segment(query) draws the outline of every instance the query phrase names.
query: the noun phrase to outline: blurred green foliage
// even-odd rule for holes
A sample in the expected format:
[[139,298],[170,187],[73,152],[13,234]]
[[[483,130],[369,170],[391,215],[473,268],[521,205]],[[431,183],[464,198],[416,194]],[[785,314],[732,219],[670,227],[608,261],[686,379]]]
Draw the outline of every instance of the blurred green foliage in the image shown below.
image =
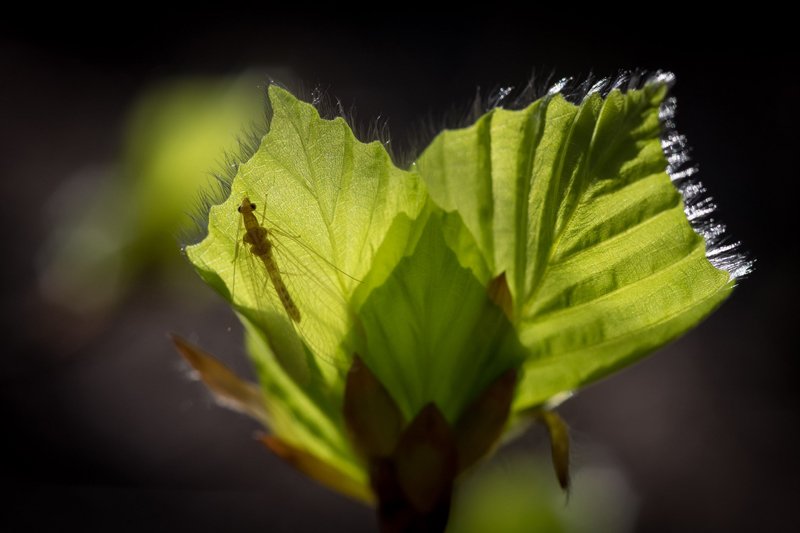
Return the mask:
[[143,273],[169,276],[182,261],[177,244],[179,236],[192,223],[188,215],[197,210],[198,192],[213,182],[212,173],[224,165],[226,152],[238,152],[238,137],[249,128],[263,122],[263,90],[257,77],[245,75],[238,78],[184,78],[162,83],[149,89],[135,102],[124,127],[120,159],[109,167],[80,172],[69,178],[51,202],[56,219],[43,251],[41,287],[48,300],[81,314],[102,312],[117,303]]
[[636,501],[631,488],[620,471],[610,466],[589,466],[577,469],[575,474],[576,482],[568,499],[553,478],[550,466],[545,458],[530,454],[515,453],[502,454],[491,462],[480,466],[466,477],[457,494],[447,533],[480,533],[491,532],[514,533],[594,533],[603,532],[624,533],[632,530],[636,512]]

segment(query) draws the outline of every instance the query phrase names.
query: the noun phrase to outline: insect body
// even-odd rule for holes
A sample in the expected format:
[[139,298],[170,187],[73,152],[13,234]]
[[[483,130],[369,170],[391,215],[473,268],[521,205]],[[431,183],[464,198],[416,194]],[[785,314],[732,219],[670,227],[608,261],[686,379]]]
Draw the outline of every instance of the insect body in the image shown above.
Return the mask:
[[[341,347],[352,327],[348,299],[359,280],[335,265],[329,258],[336,257],[332,246],[326,247],[330,233],[314,233],[314,221],[276,210],[277,220],[269,220],[265,201],[259,212],[248,194],[242,194],[236,208],[241,216],[236,233],[231,294],[242,312],[253,324],[265,333],[264,339],[283,368],[299,383],[304,383],[308,376],[307,355],[332,364],[339,369],[349,368],[351,349]],[[240,267],[245,269],[243,279],[245,290],[236,291],[237,271]],[[287,231],[283,227],[301,227],[311,240],[303,241],[299,234]],[[242,243],[249,246],[243,261],[239,262]],[[289,334],[286,322],[291,324],[294,335]],[[264,278],[265,267],[269,280]]]
[[259,223],[255,214],[256,205],[245,195],[238,210],[242,215],[245,228],[244,243],[250,245],[250,252],[262,261],[265,266],[273,286],[284,308],[289,316],[294,322],[299,323],[301,319],[300,311],[294,302],[282,278],[272,251],[273,245],[269,238],[269,231]]

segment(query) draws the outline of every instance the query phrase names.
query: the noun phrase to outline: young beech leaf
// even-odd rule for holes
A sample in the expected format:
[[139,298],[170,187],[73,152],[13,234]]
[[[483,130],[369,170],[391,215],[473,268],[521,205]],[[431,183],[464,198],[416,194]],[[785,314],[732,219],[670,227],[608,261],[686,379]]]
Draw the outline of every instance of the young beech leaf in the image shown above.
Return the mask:
[[331,385],[324,381],[319,371],[314,366],[314,380],[304,385],[299,385],[283,370],[270,348],[263,331],[245,318],[246,347],[255,367],[271,416],[270,431],[285,444],[301,450],[317,459],[328,463],[337,470],[365,487],[369,484],[363,462],[351,445],[342,413],[343,397],[343,384]]
[[[186,254],[202,277],[232,304],[245,326],[249,354],[253,360],[272,415],[271,430],[284,442],[332,464],[368,487],[364,466],[350,445],[341,411],[346,371],[358,346],[344,343],[348,339],[357,344],[359,336],[350,334],[356,319],[353,291],[358,286],[364,299],[371,284],[381,284],[394,265],[385,263],[401,256],[385,252],[393,247],[404,248],[409,229],[428,199],[425,187],[417,175],[397,168],[380,142],[360,143],[343,119],[323,120],[313,106],[299,100],[273,84],[267,91],[272,114],[268,130],[252,157],[238,165],[227,199],[209,209],[207,235],[201,242],[186,248]],[[264,266],[243,243],[241,204],[245,196],[253,202],[259,223],[268,230],[280,274],[303,319],[293,321],[281,306]],[[380,249],[382,260],[373,260]],[[408,222],[394,223],[398,217]],[[382,269],[381,277],[372,273]]]
[[448,211],[457,212],[475,239],[454,250],[460,259],[474,256],[476,248],[489,266],[490,279],[505,274],[513,301],[512,320],[528,353],[515,402],[515,411],[538,405],[559,392],[573,390],[639,358],[691,328],[727,297],[733,286],[731,274],[712,265],[706,255],[706,244],[687,219],[681,195],[667,173],[668,163],[660,140],[664,131],[658,115],[668,88],[663,78],[654,78],[641,89],[588,95],[578,106],[553,93],[518,111],[493,109],[468,128],[443,131],[420,156],[417,167],[436,203]]
[[428,216],[423,232],[412,252],[401,260],[384,284],[374,289],[359,311],[364,343],[363,360],[388,390],[408,421],[425,405],[433,401],[451,424],[456,422],[468,404],[482,393],[484,389],[508,369],[519,366],[525,355],[511,324],[501,309],[492,302],[487,291],[470,270],[461,266],[456,256],[445,241],[444,229],[448,226],[441,213]]
[[333,467],[328,463],[321,460],[301,449],[292,446],[273,436],[264,436],[260,439],[268,449],[303,473],[326,487],[366,503],[370,503],[374,500],[371,492],[362,484],[355,481]]
[[[520,419],[555,396],[573,390],[639,358],[691,328],[729,295],[734,279],[750,266],[720,246],[720,225],[697,226],[707,209],[685,200],[673,182],[690,174],[676,170],[684,159],[678,137],[665,133],[667,78],[655,76],[640,88],[588,94],[579,105],[568,102],[555,90],[521,110],[492,109],[470,127],[442,132],[408,171],[395,167],[381,143],[359,143],[343,119],[323,120],[315,108],[273,85],[267,90],[272,112],[269,130],[252,157],[238,165],[229,198],[209,210],[207,238],[185,251],[201,276],[230,302],[245,325],[247,348],[256,368],[269,415],[271,449],[311,476],[351,496],[373,491],[385,530],[445,526],[454,476],[486,454],[508,426],[507,418]],[[553,455],[562,485],[568,482],[568,435],[559,418],[544,411],[554,446]],[[242,207],[259,221],[248,220],[250,246],[243,246]],[[223,372],[213,384],[239,396],[239,387],[229,388]],[[297,310],[287,310],[287,293]]]
[[[240,164],[231,185],[230,195],[223,203],[211,207],[208,218],[208,236],[200,243],[187,247],[186,252],[192,263],[235,308],[261,329],[295,329],[316,360],[331,363],[319,367],[327,380],[338,382],[346,371],[354,352],[341,344],[353,322],[350,304],[353,292],[373,266],[373,258],[399,213],[414,219],[425,204],[427,193],[418,176],[395,167],[385,149],[379,142],[360,143],[343,119],[323,120],[312,105],[299,101],[283,89],[273,85],[267,90],[273,114],[268,131],[252,158]],[[246,196],[253,202],[258,221],[269,231],[275,257],[285,283],[303,318],[295,324],[286,323],[286,314],[276,299],[274,288],[269,284],[264,266],[253,260],[251,252],[242,245],[242,215],[238,209]],[[305,357],[305,351],[290,349],[281,355],[283,366],[291,371],[305,372],[306,361],[289,360]],[[267,338],[273,343],[274,334]]]

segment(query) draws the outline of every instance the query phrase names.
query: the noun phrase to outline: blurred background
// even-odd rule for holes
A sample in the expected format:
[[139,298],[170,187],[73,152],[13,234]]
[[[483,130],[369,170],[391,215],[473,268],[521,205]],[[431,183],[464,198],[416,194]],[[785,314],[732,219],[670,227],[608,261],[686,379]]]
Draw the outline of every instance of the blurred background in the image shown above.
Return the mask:
[[769,20],[666,23],[666,13],[634,30],[610,19],[585,22],[577,9],[563,14],[467,13],[439,21],[394,14],[370,21],[336,20],[318,14],[251,16],[245,10],[201,18],[134,15],[122,25],[7,20],[0,23],[0,187],[2,191],[2,316],[4,348],[0,357],[0,483],[5,492],[0,531],[30,531],[70,526],[86,531],[374,531],[372,512],[316,486],[265,451],[253,437],[257,424],[215,406],[201,385],[190,380],[165,335],[171,330],[186,335],[244,375],[253,376],[244,356],[240,324],[223,302],[202,285],[181,255],[176,237],[195,196],[185,191],[207,184],[223,157],[209,147],[236,148],[235,136],[259,114],[258,84],[268,75],[292,85],[320,86],[346,106],[354,105],[363,124],[382,116],[401,152],[421,125],[467,105],[477,90],[525,84],[529,77],[611,75],[624,68],[667,69],[677,73],[678,129],[688,137],[703,180],[720,206],[719,217],[757,260],[755,273],[743,282],[728,302],[694,331],[635,366],[584,390],[559,410],[573,430],[574,493],[568,506],[557,491],[543,430],[534,429],[478,471],[461,496],[458,531],[487,531],[500,525],[481,523],[481,512],[503,517],[526,512],[530,531],[789,531],[796,520],[793,506],[800,494],[797,366],[795,257],[799,73],[796,49],[785,29]]

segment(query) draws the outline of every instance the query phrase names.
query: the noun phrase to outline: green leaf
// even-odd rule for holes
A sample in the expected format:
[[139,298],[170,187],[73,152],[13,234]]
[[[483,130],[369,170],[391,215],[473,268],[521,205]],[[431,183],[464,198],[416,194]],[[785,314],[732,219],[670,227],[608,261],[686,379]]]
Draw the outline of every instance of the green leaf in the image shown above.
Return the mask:
[[[255,364],[267,406],[270,448],[319,481],[362,499],[371,485],[383,512],[390,512],[395,491],[412,486],[420,464],[415,446],[403,448],[404,421],[414,421],[425,408],[435,410],[441,426],[453,429],[453,447],[468,466],[479,459],[508,427],[509,404],[512,421],[531,414],[529,410],[627,364],[692,327],[731,292],[731,275],[708,262],[705,243],[688,221],[681,196],[667,175],[659,111],[667,87],[656,81],[639,90],[590,95],[578,106],[553,93],[520,111],[492,110],[468,128],[441,133],[409,171],[396,168],[381,143],[360,143],[343,119],[322,120],[315,108],[273,85],[267,91],[272,111],[269,130],[250,159],[237,166],[229,198],[210,209],[207,238],[185,251],[200,275],[232,304],[245,326],[248,351]],[[217,371],[215,385],[252,411],[251,397]],[[348,402],[344,401],[348,368],[357,371],[363,361],[370,375],[351,374]],[[425,502],[432,502],[441,489],[433,483]],[[567,448],[560,446],[557,456],[564,468]],[[359,405],[373,398],[382,405]]]
[[284,442],[308,453],[312,456],[332,465],[359,484],[366,486],[367,478],[360,461],[351,448],[345,432],[341,408],[342,399],[340,390],[323,382],[317,373],[314,380],[301,385],[281,366],[264,332],[248,320],[244,318],[247,352],[254,364],[270,415],[270,430]]
[[268,91],[273,113],[270,130],[251,159],[240,165],[229,198],[223,203],[211,208],[207,239],[186,249],[193,265],[209,277],[219,277],[216,286],[241,312],[262,326],[274,324],[285,327],[285,313],[276,299],[274,288],[265,284],[265,269],[240,242],[243,236],[241,216],[236,210],[245,196],[254,202],[263,226],[270,230],[277,262],[292,297],[307,314],[298,326],[301,338],[314,348],[314,355],[345,370],[353,355],[339,346],[350,326],[347,303],[356,287],[372,266],[372,260],[397,215],[402,213],[412,218],[421,210],[426,197],[425,189],[416,175],[396,168],[380,142],[359,143],[343,119],[322,120],[314,107],[298,100],[284,90],[273,85]]
[[434,201],[447,211],[458,212],[473,238],[454,250],[465,265],[479,253],[489,270],[472,269],[484,285],[505,272],[513,300],[513,321],[528,355],[514,408],[518,410],[538,405],[559,393],[572,390],[633,361],[691,328],[727,297],[732,287],[730,273],[715,268],[706,258],[704,240],[690,227],[680,194],[670,180],[660,138],[659,108],[668,89],[663,83],[652,82],[640,90],[611,91],[605,99],[592,93],[579,106],[568,102],[559,94],[549,95],[518,111],[494,109],[467,128],[442,132],[424,152],[417,165]]
[[[380,142],[360,143],[343,119],[323,120],[313,106],[298,100],[285,90],[273,85],[267,90],[272,113],[269,129],[253,157],[239,165],[228,199],[210,209],[207,238],[185,251],[201,276],[234,306],[246,326],[249,352],[254,361],[274,418],[272,429],[285,443],[332,463],[339,469],[366,484],[364,471],[347,440],[341,411],[345,372],[359,347],[359,336],[350,334],[356,323],[356,286],[362,299],[388,275],[399,255],[388,253],[394,246],[405,247],[404,236],[425,205],[428,193],[417,174],[397,169]],[[263,262],[242,242],[244,235],[239,207],[245,197],[255,204],[259,224],[267,229],[275,264],[292,300],[300,311],[300,320],[291,318],[279,299]],[[391,234],[391,246],[383,244]]]
[[423,231],[412,251],[399,262],[389,278],[371,293],[359,312],[365,341],[363,360],[389,391],[408,420],[413,419],[422,407],[431,402],[435,403],[450,423],[455,423],[464,408],[505,371],[519,365],[525,355],[513,327],[501,310],[489,299],[486,289],[469,269],[462,267],[446,240],[446,234],[456,223],[452,216],[444,217],[439,213],[433,213],[427,220]]

